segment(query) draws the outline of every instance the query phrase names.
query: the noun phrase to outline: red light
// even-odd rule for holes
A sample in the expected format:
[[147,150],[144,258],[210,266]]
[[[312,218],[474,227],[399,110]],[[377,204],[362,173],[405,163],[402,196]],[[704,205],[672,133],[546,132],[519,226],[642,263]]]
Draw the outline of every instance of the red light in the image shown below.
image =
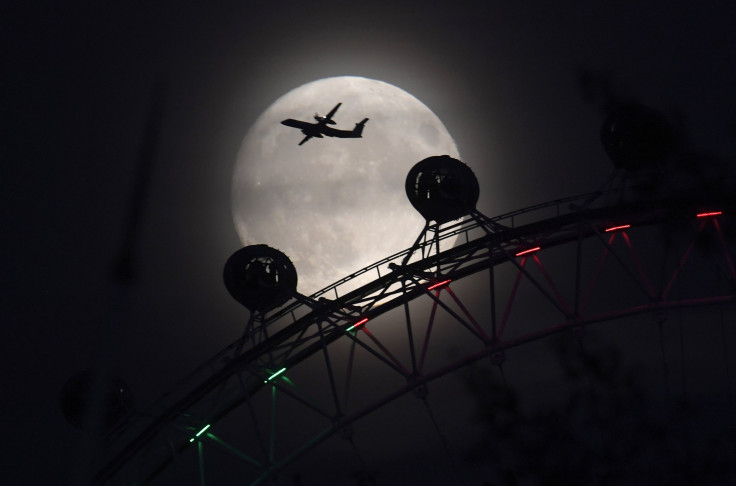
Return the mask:
[[514,255],[516,256],[520,256],[535,252],[541,249],[542,248],[538,246],[533,248],[532,248],[518,252]]
[[439,287],[445,286],[445,285],[450,283],[451,281],[451,279],[449,279],[444,281],[436,283],[427,288],[429,289],[427,290],[433,290]]
[[369,319],[367,317],[365,318],[364,318],[359,321],[352,326],[347,329],[348,332],[356,329],[366,323]]
[[631,225],[629,224],[625,224],[627,225],[622,225],[610,227],[605,229],[605,232],[611,232],[624,229],[630,228]]
[[713,212],[708,212],[700,213],[696,215],[698,218],[709,217],[721,215],[723,213],[720,211],[715,211]]

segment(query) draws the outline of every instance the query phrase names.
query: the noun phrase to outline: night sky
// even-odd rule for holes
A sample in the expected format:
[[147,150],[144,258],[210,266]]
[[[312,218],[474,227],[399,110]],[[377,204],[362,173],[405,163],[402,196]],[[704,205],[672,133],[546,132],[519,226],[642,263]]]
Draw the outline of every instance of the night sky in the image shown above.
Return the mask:
[[[65,421],[58,404],[61,387],[74,373],[107,362],[128,382],[139,405],[150,403],[192,368],[241,335],[248,312],[229,297],[222,283],[222,265],[240,245],[232,223],[230,203],[231,175],[238,147],[251,124],[277,97],[306,82],[329,76],[354,75],[383,80],[410,92],[436,113],[456,140],[462,160],[474,170],[482,186],[478,210],[490,216],[537,203],[597,189],[613,169],[599,142],[603,99],[587,99],[580,81],[582,72],[593,73],[623,99],[637,99],[661,111],[683,129],[688,146],[729,160],[736,152],[736,67],[736,6],[729,2],[562,2],[347,2],[314,2],[4,2],[0,8],[0,43],[2,50],[0,176],[2,227],[2,424],[6,439],[3,466],[4,484],[72,484],[79,473],[84,436]],[[142,148],[154,100],[161,102],[161,115],[134,248],[134,279],[125,285],[113,279],[113,266],[122,244]]]

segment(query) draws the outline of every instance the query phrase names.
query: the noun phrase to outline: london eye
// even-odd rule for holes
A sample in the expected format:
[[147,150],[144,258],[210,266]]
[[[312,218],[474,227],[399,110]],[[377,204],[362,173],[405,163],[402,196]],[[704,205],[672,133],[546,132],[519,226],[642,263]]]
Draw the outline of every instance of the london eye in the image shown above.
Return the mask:
[[[621,156],[611,180],[597,192],[554,200],[489,218],[475,209],[480,188],[469,166],[447,156],[430,157],[416,164],[406,178],[407,197],[427,222],[423,230],[405,249],[351,274],[308,297],[296,292],[297,274],[287,255],[264,244],[237,250],[225,264],[224,279],[228,292],[249,311],[243,336],[216,354],[149,408],[120,423],[109,435],[109,448],[94,480],[98,484],[232,484],[234,476],[242,484],[300,484],[302,471],[305,483],[372,484],[377,475],[373,450],[382,433],[373,426],[389,406],[404,410],[405,419],[383,425],[417,446],[438,449],[442,464],[426,465],[460,484],[478,484],[463,462],[457,426],[449,421],[437,399],[449,379],[470,367],[485,364],[497,370],[507,386],[514,387],[513,368],[519,352],[558,335],[583,340],[587,330],[619,325],[625,346],[638,346],[632,327],[648,329],[657,344],[655,384],[671,395],[687,366],[673,363],[673,346],[685,348],[687,340],[667,330],[677,320],[713,321],[707,331],[723,346],[718,373],[728,377],[718,385],[731,393],[728,344],[734,336],[724,322],[732,322],[736,283],[734,232],[736,208],[729,190],[704,190],[701,185],[686,183],[643,194],[657,171],[635,170],[631,154],[656,159],[659,146],[625,152],[615,146],[609,150]],[[373,280],[354,290],[344,291],[353,279],[370,274]],[[377,484],[398,484],[385,475]],[[420,434],[411,423],[418,419]]]

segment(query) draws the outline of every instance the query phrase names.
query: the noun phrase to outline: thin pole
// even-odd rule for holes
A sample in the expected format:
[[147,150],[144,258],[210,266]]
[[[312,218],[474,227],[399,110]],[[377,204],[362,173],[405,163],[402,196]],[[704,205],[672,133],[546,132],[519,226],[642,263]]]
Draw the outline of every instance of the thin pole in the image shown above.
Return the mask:
[[495,289],[495,265],[490,265],[489,269],[490,289],[490,301],[491,313],[492,335],[492,340],[496,342],[497,336],[497,321],[496,312]]
[[[523,274],[520,269],[518,272],[507,303],[506,308],[502,317],[500,328],[498,331],[498,336],[502,335],[507,321],[509,316],[516,293]],[[521,261],[521,267],[526,263],[526,257],[523,257]]]
[[[423,345],[419,363],[418,368],[419,373],[423,368],[425,359],[428,348],[437,308],[437,301],[435,300],[432,305],[427,328]],[[439,296],[440,288],[435,291],[435,296]]]
[[[416,376],[417,372],[417,366],[415,348],[414,343],[414,339],[412,329],[410,312],[408,299],[404,298],[404,303],[405,317],[408,337],[409,345],[412,367],[412,375]],[[403,295],[406,296],[406,281],[402,279],[402,287]]]
[[351,343],[347,369],[345,381],[345,392],[343,404],[344,407],[347,408],[348,404],[350,384],[351,382],[352,371],[355,355],[356,341],[352,339]]
[[327,369],[331,390],[333,397],[337,415],[341,415],[341,409],[334,376],[332,367],[324,337],[322,329],[322,325],[321,321],[318,321],[318,330],[323,351],[323,355],[325,360],[325,365]]
[[273,464],[274,462],[275,441],[276,425],[276,388],[272,383],[272,399],[271,422],[270,440],[269,455],[269,464]]
[[203,444],[201,440],[197,440],[198,448],[199,465],[200,479],[200,485],[205,486],[204,462],[203,453]]
[[267,454],[265,443],[263,438],[260,424],[256,417],[255,411],[251,400],[251,396],[246,385],[244,381],[241,373],[238,373],[238,379],[240,383],[246,398],[247,407],[252,424],[255,431],[256,438],[261,449],[261,452],[265,458]]

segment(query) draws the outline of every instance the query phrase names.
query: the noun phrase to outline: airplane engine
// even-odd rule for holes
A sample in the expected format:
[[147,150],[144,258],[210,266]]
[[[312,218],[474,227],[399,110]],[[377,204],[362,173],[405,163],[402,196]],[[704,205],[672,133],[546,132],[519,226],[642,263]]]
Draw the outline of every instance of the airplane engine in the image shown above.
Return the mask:
[[324,117],[320,116],[317,114],[315,114],[314,117],[315,120],[319,122],[323,122],[324,123],[333,125],[337,123],[335,121],[331,119],[327,119]]

